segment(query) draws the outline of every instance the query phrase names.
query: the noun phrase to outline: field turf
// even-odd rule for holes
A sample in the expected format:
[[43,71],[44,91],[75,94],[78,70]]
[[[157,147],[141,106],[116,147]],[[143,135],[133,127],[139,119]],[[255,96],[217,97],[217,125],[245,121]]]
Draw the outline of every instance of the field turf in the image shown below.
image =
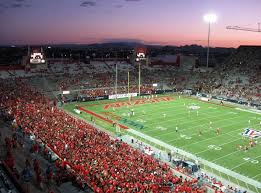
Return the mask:
[[[108,100],[79,103],[77,105],[113,121],[131,128],[176,147],[184,150],[204,159],[253,179],[261,183],[261,152],[260,139],[256,139],[259,144],[246,151],[240,150],[236,147],[248,145],[250,139],[241,135],[247,127],[256,130],[261,131],[261,115],[256,113],[248,112],[243,111],[231,106],[224,106],[201,101],[193,98],[161,95],[152,99],[145,99],[141,100],[137,98],[130,101],[127,99],[117,100]],[[100,125],[111,131],[115,132],[115,128],[113,128],[111,123],[108,123],[99,118],[82,111],[81,117],[90,121],[91,115],[96,120],[96,124]],[[64,106],[65,110],[75,113],[73,110],[76,103],[71,103]],[[217,134],[217,128],[220,128],[220,134]],[[134,115],[131,114],[133,110]]]

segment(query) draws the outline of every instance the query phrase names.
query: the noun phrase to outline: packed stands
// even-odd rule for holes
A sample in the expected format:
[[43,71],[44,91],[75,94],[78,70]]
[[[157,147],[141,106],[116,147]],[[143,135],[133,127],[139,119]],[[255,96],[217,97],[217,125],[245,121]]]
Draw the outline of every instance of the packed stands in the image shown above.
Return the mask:
[[[96,192],[164,192],[168,192],[172,187],[174,192],[204,192],[204,188],[198,186],[197,180],[187,181],[174,175],[168,165],[160,162],[120,141],[113,139],[108,135],[89,124],[72,117],[56,107],[55,102],[44,95],[48,91],[77,90],[76,98],[84,96],[95,97],[115,94],[115,62],[94,61],[89,64],[80,63],[70,64],[52,64],[46,69],[37,66],[29,71],[19,70],[1,71],[0,90],[0,109],[4,109],[8,114],[27,135],[33,135],[49,147],[61,158],[61,164],[69,166],[72,170],[71,175],[75,177],[80,185],[88,184]],[[259,49],[250,47],[241,47],[223,64],[210,69],[194,68],[189,71],[185,71],[181,68],[169,67],[156,67],[142,66],[142,77],[141,94],[153,94],[157,88],[153,87],[152,83],[163,83],[167,88],[179,91],[186,89],[226,99],[240,101],[244,104],[251,105],[261,105],[261,58]],[[117,93],[127,93],[127,72],[130,71],[130,92],[138,92],[137,67],[126,62],[118,62],[118,86]],[[12,169],[12,154],[8,154],[7,163]],[[212,181],[208,176],[203,175],[202,178]],[[34,87],[39,91],[34,90],[27,85]],[[65,101],[65,95],[60,98]]]
[[218,66],[209,73],[197,73],[197,82],[193,86],[194,89],[204,93],[215,95],[222,97],[236,100],[244,102],[248,104],[260,104],[261,94],[261,67],[260,48],[258,49],[250,47],[240,47],[237,51],[224,65]]
[[1,80],[0,87],[2,95],[0,97],[0,108],[5,110],[8,116],[13,118],[18,127],[23,129],[25,135],[34,135],[36,139],[43,142],[55,152],[62,160],[62,165],[67,165],[74,170],[73,174],[81,185],[87,184],[93,188],[94,192],[163,192],[168,192],[171,188],[175,188],[175,192],[185,191],[188,192],[205,192],[204,188],[198,187],[195,180],[192,181],[182,180],[178,177],[175,177],[167,164],[161,163],[150,156],[146,155],[124,143],[113,139],[107,134],[100,131],[91,125],[83,121],[77,119],[67,114],[63,111],[54,106],[52,102],[40,93],[31,89],[21,79],[14,81],[5,81]]

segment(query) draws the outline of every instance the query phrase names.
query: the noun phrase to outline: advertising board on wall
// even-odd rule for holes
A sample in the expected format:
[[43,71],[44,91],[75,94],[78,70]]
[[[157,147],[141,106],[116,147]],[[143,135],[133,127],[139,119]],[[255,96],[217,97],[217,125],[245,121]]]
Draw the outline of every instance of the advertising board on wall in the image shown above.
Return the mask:
[[137,93],[128,93],[124,94],[119,94],[115,95],[117,94],[113,95],[109,95],[109,99],[117,99],[121,98],[136,97],[137,95]]

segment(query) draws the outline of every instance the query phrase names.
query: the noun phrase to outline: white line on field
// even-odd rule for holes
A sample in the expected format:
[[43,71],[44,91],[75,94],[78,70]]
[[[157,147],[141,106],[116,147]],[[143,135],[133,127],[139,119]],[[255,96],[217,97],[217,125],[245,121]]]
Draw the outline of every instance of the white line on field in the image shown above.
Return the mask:
[[242,181],[248,182],[250,184],[259,188],[261,188],[261,183],[251,178],[245,176],[222,166],[216,164],[210,161],[204,159],[200,157],[198,157],[191,153],[185,151],[185,150],[175,147],[164,142],[160,140],[154,138],[135,130],[131,129],[128,131],[147,140],[152,142],[154,144],[158,144],[167,149],[172,150],[173,150],[182,154],[189,158],[194,160],[198,160],[202,163],[212,168],[214,168],[219,171],[221,171],[226,174]]
[[[191,115],[189,116],[184,116],[183,118],[175,119],[174,120],[177,122],[179,122],[179,120],[183,120],[186,119],[186,122],[184,121],[186,124],[189,123],[198,122],[202,120],[207,120],[208,122],[212,120],[213,119],[220,117],[226,116],[226,117],[230,115],[228,113],[219,115],[217,116],[218,115],[213,116],[209,116],[209,113],[202,113],[202,112],[199,114],[203,115],[201,114],[206,115],[208,115],[208,117],[200,116],[200,119],[194,119],[196,120],[191,119]],[[162,122],[165,124],[169,122],[172,122],[173,120],[173,119],[169,119]],[[230,119],[233,119],[238,118],[241,116],[235,116]],[[148,123],[150,124],[146,124],[148,125],[152,125],[155,123]],[[187,122],[188,117],[192,120],[188,121]],[[181,124],[179,123],[178,125],[182,125],[182,122]],[[217,121],[221,121],[223,120],[219,120]],[[148,121],[148,119],[145,120]],[[215,122],[217,122],[216,120]]]
[[261,175],[261,173],[257,174],[256,176],[252,177],[254,179]]
[[[225,114],[220,115],[222,116],[212,116],[207,118],[203,118],[206,119],[209,121],[211,121],[211,117],[212,119],[216,119],[217,117],[228,116]],[[230,118],[224,120],[227,120],[241,118],[241,115],[236,115],[238,116],[234,116]],[[194,122],[198,122],[199,121],[204,119],[196,119],[198,120],[192,121],[182,121],[187,123],[186,124]],[[149,132],[157,130],[158,129],[152,129],[144,131],[144,133],[149,133]],[[212,121],[215,125],[215,123],[221,121],[225,121],[221,119],[222,120]],[[199,126],[203,126],[208,124],[207,122],[206,124],[198,125]],[[203,114],[209,115],[208,113],[200,113]],[[163,124],[167,124],[165,123],[169,121],[164,121]],[[146,124],[148,125],[152,125],[155,123],[150,123],[152,124]],[[182,118],[177,120],[182,120],[180,119],[184,120],[184,118]],[[164,133],[166,134],[161,134],[164,135],[169,133]],[[185,118],[186,119],[187,119],[187,115]],[[245,120],[247,123],[248,117],[247,120]],[[187,129],[190,130],[190,128]],[[148,120],[147,118],[146,121]],[[171,121],[173,121],[172,119]]]
[[[229,134],[239,130],[242,130],[242,128],[235,130],[229,132],[223,133],[214,137],[208,138],[204,140],[202,140],[196,143],[199,143],[203,141],[207,141],[206,140],[214,138],[220,136],[227,134],[229,135]],[[229,124],[223,125],[225,126],[219,125],[222,126],[224,128],[234,125],[238,124],[238,122],[236,123],[234,122],[233,124]],[[173,141],[183,139],[179,137],[177,138],[175,138],[169,141],[165,141],[168,143]],[[213,132],[213,130],[205,129],[208,131],[204,131],[206,132],[204,133]],[[199,135],[196,133],[192,135],[190,135],[190,137],[193,136]],[[177,131],[171,131],[173,132],[169,132],[168,134],[169,134]],[[188,145],[184,145],[186,146],[190,145],[189,143]],[[194,127],[193,127],[191,128],[196,128]],[[194,144],[193,142],[192,144]],[[183,147],[182,145],[181,147]]]
[[[164,113],[167,110],[171,110],[171,113],[175,112],[179,112],[181,108],[182,109],[187,108],[188,105],[192,105],[187,103],[185,106],[180,104],[175,104],[175,108],[172,106],[171,106],[168,108],[165,107],[165,105],[168,105],[169,107],[169,102],[171,102],[170,100],[167,104],[166,102],[162,103],[162,106],[164,107],[157,107],[157,110],[161,110],[162,112],[160,113]],[[146,111],[146,113],[149,112],[153,115],[153,114],[157,114],[160,112],[156,111],[156,112],[153,110],[149,110],[151,111]],[[148,105],[159,104],[157,103],[149,103],[142,106]],[[202,111],[206,111],[208,110],[203,108],[199,111],[202,113]],[[174,115],[180,115],[184,114],[187,115],[187,112],[183,113],[177,114]],[[120,110],[124,109],[125,105],[124,107],[119,108]],[[149,120],[154,119],[152,118],[150,119],[146,119]],[[216,113],[216,111],[212,112],[215,113]],[[202,104],[203,106],[206,104]],[[148,108],[152,108],[150,107],[152,106],[148,107]],[[202,101],[197,101],[200,102]],[[208,114],[210,113],[209,111]]]
[[[242,165],[243,165],[249,161],[244,161],[246,162],[241,162],[243,163],[239,164],[236,166],[230,169],[233,170],[238,167]],[[260,157],[261,157],[261,155],[258,156],[252,159],[256,159]]]
[[[190,124],[194,122],[200,122],[198,121],[207,119],[209,121],[211,117],[212,118],[214,119],[218,117],[228,116],[225,114],[223,114],[219,116],[212,116],[207,118],[199,119],[192,121],[186,121],[183,119],[185,118],[178,119],[179,120],[184,120],[185,121],[182,121],[187,123],[185,124]],[[196,127],[207,125],[210,123],[208,122],[207,123],[201,124],[194,127],[192,127],[185,129],[181,129],[184,130],[189,130]],[[148,133],[152,131],[159,130],[155,128],[156,129],[152,129],[144,131],[144,133]],[[164,124],[168,123],[166,122],[171,122],[174,120],[172,120],[167,121],[161,122]],[[221,119],[220,120],[213,122],[215,123],[221,121],[225,121]],[[152,123],[150,124],[146,124],[146,126],[149,125],[154,126],[152,125],[156,123]],[[163,133],[165,134],[161,134],[160,136],[162,135],[169,134],[167,133]],[[231,118],[230,119],[234,119],[235,117]],[[179,124],[177,125],[181,125],[183,124]],[[229,119],[225,119],[228,120],[229,120]],[[176,121],[177,119],[175,120]],[[173,126],[174,128],[174,125]]]
[[[216,146],[220,147],[230,143],[232,143],[241,139],[242,138],[237,138],[236,140],[230,141]],[[207,148],[206,150],[195,153],[197,155],[207,151],[208,151],[212,150]],[[221,158],[221,157],[220,156],[220,158]],[[218,159],[219,159],[219,158],[218,157]]]
[[201,140],[197,142],[188,144],[183,146],[178,147],[181,148],[192,145],[200,143],[204,141],[208,141],[208,140],[216,138],[220,136],[225,135],[229,133],[236,132],[234,131],[242,130],[242,128],[235,130],[225,133],[221,133],[223,134],[219,135],[205,139],[206,140]]
[[[230,153],[220,157],[213,160],[209,160],[212,162],[214,162],[218,160],[231,155],[240,151],[241,150],[236,150],[238,151],[234,151]],[[239,140],[239,139],[238,138],[238,140]]]
[[[175,105],[175,110],[173,110],[173,107],[165,108],[167,107],[161,107],[163,108],[159,107],[159,109],[157,106],[157,111],[155,111],[154,112],[156,113],[153,113],[153,110],[150,114],[149,112],[149,114],[151,118],[148,118],[146,117],[147,122],[148,120],[152,120],[154,119],[152,115],[162,114],[162,113],[166,112],[166,111],[170,113],[172,115],[166,114],[168,118],[169,117],[175,116],[175,117],[179,115],[185,115],[187,118],[188,112],[188,111],[186,112],[175,114],[175,112],[180,112],[181,110],[184,111],[184,106],[180,106],[183,108],[177,108]],[[209,115],[210,114],[214,114],[217,112],[208,112],[207,114]],[[205,114],[207,113],[203,113],[201,109],[200,111],[200,114]],[[161,110],[162,108],[162,112],[159,112],[158,110]],[[148,114],[146,110],[146,115]],[[175,120],[179,120],[181,119],[177,119]],[[183,119],[185,118],[180,118]],[[186,108],[185,110],[187,110]],[[169,112],[170,111],[172,112]]]

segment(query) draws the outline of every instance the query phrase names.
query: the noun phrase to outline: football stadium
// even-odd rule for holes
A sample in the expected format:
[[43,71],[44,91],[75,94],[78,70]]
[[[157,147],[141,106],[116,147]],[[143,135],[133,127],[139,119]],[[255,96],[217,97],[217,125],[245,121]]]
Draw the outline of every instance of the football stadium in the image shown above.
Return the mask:
[[[105,128],[111,132],[123,137],[127,136],[131,139],[135,139],[153,146],[166,153],[173,151],[179,157],[185,156],[178,152],[183,152],[191,159],[202,160],[202,167],[208,169],[208,161],[253,179],[260,181],[260,169],[259,165],[260,159],[260,147],[258,147],[260,134],[260,114],[254,111],[251,111],[230,105],[220,105],[217,101],[212,103],[201,99],[173,94],[175,95],[155,95],[129,100],[110,101],[69,104],[64,107],[68,112],[71,112],[83,119],[88,121],[92,121]],[[210,169],[220,175],[225,176],[225,174],[219,172],[219,167]],[[249,144],[251,140],[255,141],[252,149],[248,150]],[[77,114],[77,108],[81,113]]]
[[[50,0],[35,2],[28,0],[4,0],[0,5],[0,14],[4,19],[0,25],[2,32],[0,39],[0,192],[7,193],[261,193],[261,60],[260,23],[255,27],[249,24],[253,20],[260,20],[259,2],[251,0],[247,3],[242,1],[221,2],[217,0],[202,2],[192,0],[164,2],[132,0],[99,1],[95,0],[78,2],[65,0],[62,5]],[[236,7],[243,11],[232,14],[231,9]],[[230,24],[240,21],[237,26]],[[171,18],[176,18],[174,24]]]

